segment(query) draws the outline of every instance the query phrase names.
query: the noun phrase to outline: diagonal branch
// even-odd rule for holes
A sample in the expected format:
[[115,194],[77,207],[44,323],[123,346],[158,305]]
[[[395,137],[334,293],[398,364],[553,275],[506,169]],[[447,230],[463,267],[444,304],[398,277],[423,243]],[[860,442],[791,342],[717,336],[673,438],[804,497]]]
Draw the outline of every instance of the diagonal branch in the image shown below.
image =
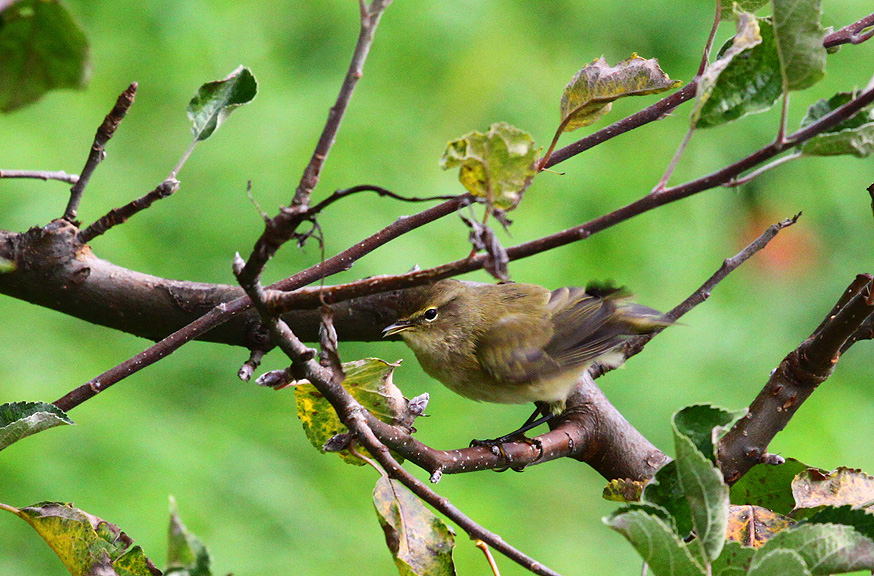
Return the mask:
[[858,277],[844,293],[836,306],[808,339],[785,357],[751,405],[747,416],[739,421],[719,442],[719,464],[727,483],[734,483],[754,465],[766,459],[768,445],[778,432],[782,431],[806,399],[832,374],[840,357],[859,330],[874,314],[874,303],[872,299],[872,276],[865,274]]
[[78,179],[71,189],[70,199],[63,215],[63,219],[73,222],[76,217],[77,211],[83,192],[96,168],[106,155],[105,146],[126,114],[133,102],[138,85],[135,81],[119,96],[115,105],[99,127],[96,133],[92,147],[85,165]]

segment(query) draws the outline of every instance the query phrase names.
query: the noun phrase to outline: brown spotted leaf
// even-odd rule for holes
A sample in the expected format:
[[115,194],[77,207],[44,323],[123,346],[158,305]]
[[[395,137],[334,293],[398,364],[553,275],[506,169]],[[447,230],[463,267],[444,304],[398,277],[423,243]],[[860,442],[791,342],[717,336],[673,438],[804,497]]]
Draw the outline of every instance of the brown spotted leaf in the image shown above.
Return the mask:
[[640,501],[646,481],[635,480],[631,479],[612,479],[604,489],[602,495],[604,499],[612,501],[625,502],[633,502]]
[[373,492],[374,505],[388,545],[401,576],[452,576],[456,574],[452,556],[455,540],[454,532],[450,527],[423,505],[421,501],[398,481],[383,477],[378,480]]
[[792,484],[792,492],[796,503],[795,510],[823,506],[839,506],[843,505],[862,506],[870,506],[874,501],[874,477],[864,474],[860,470],[841,467],[830,473],[817,469],[809,469],[798,474]]
[[500,122],[491,125],[486,133],[473,131],[449,143],[439,164],[444,170],[459,166],[459,181],[475,197],[479,198],[491,207],[506,211],[515,208],[537,172],[535,165],[536,148],[530,134],[504,122]]
[[726,536],[728,540],[738,542],[745,546],[758,548],[774,535],[794,524],[794,520],[761,507],[760,506],[729,506],[729,517]]
[[613,101],[621,97],[654,94],[676,88],[681,85],[681,81],[670,79],[659,66],[657,59],[645,59],[634,54],[629,58],[611,67],[602,56],[582,68],[571,80],[563,92],[560,105],[563,131],[568,132],[593,123],[609,112]]
[[[392,373],[397,364],[391,364],[375,357],[342,364],[346,376],[343,385],[352,396],[380,420],[391,423],[406,411],[406,401],[398,388],[393,384]],[[349,432],[330,404],[312,384],[306,383],[295,386],[295,394],[298,416],[301,420],[306,434],[311,443],[323,453],[326,442],[337,435]],[[363,466],[363,461],[348,450],[343,450],[338,452],[345,462]]]

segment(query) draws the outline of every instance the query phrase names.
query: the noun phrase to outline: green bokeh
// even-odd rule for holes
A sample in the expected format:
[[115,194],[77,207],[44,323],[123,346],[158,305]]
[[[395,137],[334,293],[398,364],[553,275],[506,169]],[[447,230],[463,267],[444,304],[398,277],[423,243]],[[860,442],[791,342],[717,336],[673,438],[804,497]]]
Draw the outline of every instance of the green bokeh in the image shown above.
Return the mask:
[[[255,199],[269,212],[289,201],[343,78],[357,30],[357,2],[343,1],[264,3],[113,0],[69,3],[93,43],[94,77],[87,92],[54,92],[32,107],[1,118],[0,168],[80,171],[97,126],[128,82],[139,81],[138,99],[108,147],[109,155],[91,180],[78,214],[87,222],[155,187],[173,167],[190,140],[185,108],[200,83],[223,77],[241,63],[253,69],[261,94],[198,148],[180,174],[181,191],[91,244],[99,256],[140,271],[167,277],[230,283],[233,252],[247,253],[263,227],[244,190],[251,179]],[[212,549],[216,573],[326,575],[355,573],[392,574],[395,570],[369,499],[376,475],[312,450],[295,416],[293,395],[243,384],[235,378],[245,351],[194,343],[71,412],[78,426],[46,431],[0,453],[0,502],[21,506],[44,500],[66,500],[122,527],[162,567],[164,563],[168,494],[176,495],[183,521]],[[856,273],[872,272],[871,159],[810,158],[782,167],[740,190],[715,189],[637,218],[574,245],[510,264],[513,279],[555,287],[608,279],[629,287],[642,303],[667,310],[681,300],[767,225],[802,210],[805,216],[781,240],[718,286],[710,300],[652,343],[646,352],[600,382],[617,407],[658,446],[671,450],[670,414],[696,401],[736,408],[746,406],[782,358],[811,332]],[[528,131],[545,147],[558,123],[560,92],[578,68],[602,54],[612,64],[635,53],[657,58],[669,76],[687,81],[695,74],[713,7],[697,1],[629,3],[501,0],[458,2],[396,0],[384,17],[367,66],[317,190],[318,198],[339,187],[371,182],[411,196],[461,192],[456,175],[436,167],[447,141],[502,120]],[[547,565],[565,574],[638,574],[640,561],[629,545],[599,520],[616,506],[599,498],[604,480],[580,463],[560,460],[516,474],[479,473],[445,478],[436,488],[469,515]],[[597,147],[538,177],[513,217],[511,245],[594,218],[644,195],[656,183],[688,127],[688,104],[671,117]],[[148,343],[7,298],[0,300],[0,402],[53,399],[144,348]],[[855,346],[772,445],[772,450],[824,468],[848,465],[874,472],[874,452],[862,450],[874,433],[870,344]],[[419,438],[442,449],[505,432],[527,416],[528,408],[473,404],[428,381],[402,343],[340,343],[344,361],[369,356],[405,360],[394,379],[409,397],[429,390],[431,417],[417,422]],[[377,251],[332,282],[429,266],[467,255],[466,226],[452,216]],[[775,111],[695,135],[671,182],[678,183],[712,171],[771,141],[779,117]],[[330,255],[418,207],[363,196],[342,203],[321,218]],[[67,201],[65,184],[4,180],[0,185],[0,227],[20,231],[60,215]],[[66,573],[60,563],[23,521],[0,515],[0,575]],[[829,56],[827,78],[810,91],[793,94],[789,125],[797,125],[810,102],[869,82],[874,41]],[[313,244],[301,252],[289,245],[271,262],[266,275],[274,281],[319,260]],[[866,15],[856,0],[829,1],[823,24],[841,26]],[[459,573],[486,573],[482,555],[459,533]],[[621,102],[593,130],[659,99],[651,96]],[[527,572],[499,558],[504,576]],[[282,368],[283,360],[273,352],[264,367]]]

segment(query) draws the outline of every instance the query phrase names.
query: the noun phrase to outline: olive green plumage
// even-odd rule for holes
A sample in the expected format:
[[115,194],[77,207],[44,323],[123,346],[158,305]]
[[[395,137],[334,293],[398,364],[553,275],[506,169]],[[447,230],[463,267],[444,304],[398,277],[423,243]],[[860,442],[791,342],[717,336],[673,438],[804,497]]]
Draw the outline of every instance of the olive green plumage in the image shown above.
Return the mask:
[[400,334],[427,373],[458,394],[474,400],[501,403],[547,402],[554,413],[562,411],[566,400],[583,371],[596,361],[613,365],[621,362],[622,356],[614,352],[615,348],[633,335],[656,331],[669,324],[658,311],[629,302],[622,291],[611,289],[562,288],[552,291],[537,285],[512,283],[482,285],[450,280],[443,280],[431,285],[409,290],[401,303],[399,320],[384,330],[385,335]]

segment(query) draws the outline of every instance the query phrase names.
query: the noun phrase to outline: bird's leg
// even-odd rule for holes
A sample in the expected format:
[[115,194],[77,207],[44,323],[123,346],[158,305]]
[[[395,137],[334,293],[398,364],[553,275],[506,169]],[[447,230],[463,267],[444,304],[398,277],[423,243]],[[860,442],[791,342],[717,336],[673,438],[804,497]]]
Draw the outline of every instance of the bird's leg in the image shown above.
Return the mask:
[[[502,444],[513,441],[518,441],[527,443],[537,447],[542,455],[542,444],[538,439],[525,436],[526,432],[552,419],[554,415],[551,412],[547,404],[540,402],[535,402],[536,407],[534,411],[520,428],[510,433],[495,439],[483,440],[472,440],[470,446],[482,446],[491,448],[493,452],[501,456],[506,460],[510,460],[504,449]],[[514,471],[522,471],[523,468],[514,468]],[[507,469],[504,468],[498,471],[503,471]]]

